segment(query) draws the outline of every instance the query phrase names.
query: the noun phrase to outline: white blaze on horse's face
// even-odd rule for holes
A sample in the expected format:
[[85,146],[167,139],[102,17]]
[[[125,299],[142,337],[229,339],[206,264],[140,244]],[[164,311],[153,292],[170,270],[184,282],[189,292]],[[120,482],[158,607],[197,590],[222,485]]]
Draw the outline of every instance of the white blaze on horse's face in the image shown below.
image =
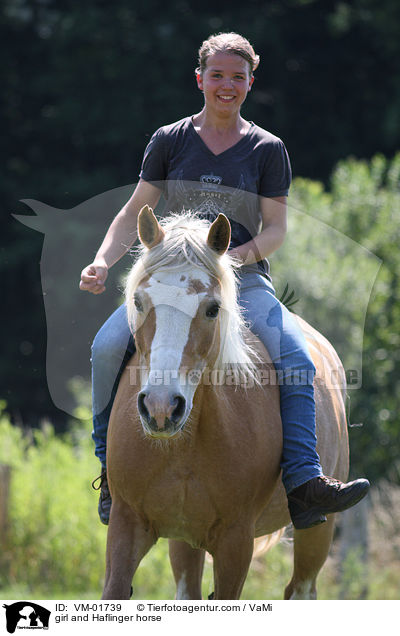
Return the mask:
[[138,397],[139,414],[145,433],[154,437],[168,438],[177,434],[183,427],[192,409],[194,394],[206,366],[212,366],[218,353],[219,342],[218,335],[218,317],[220,302],[218,283],[202,270],[194,266],[190,269],[186,265],[185,270],[159,271],[139,285],[135,295],[135,302],[138,313],[137,327],[135,337],[138,352],[141,357],[141,367],[145,366],[145,371],[142,375],[142,388]]

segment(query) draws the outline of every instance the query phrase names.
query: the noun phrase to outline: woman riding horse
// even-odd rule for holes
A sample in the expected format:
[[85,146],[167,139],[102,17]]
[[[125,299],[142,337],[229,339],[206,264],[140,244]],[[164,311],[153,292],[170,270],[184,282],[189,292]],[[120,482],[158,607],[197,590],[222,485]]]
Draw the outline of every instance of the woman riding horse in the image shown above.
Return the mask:
[[[354,505],[367,494],[369,483],[365,478],[346,483],[324,476],[316,450],[314,382],[315,369],[304,338],[291,314],[276,298],[266,258],[282,244],[286,231],[286,204],[291,178],[291,170],[286,148],[279,138],[242,117],[240,110],[254,82],[253,74],[259,63],[259,57],[246,39],[235,33],[221,33],[205,40],[199,50],[199,65],[196,71],[197,86],[204,94],[204,105],[200,112],[158,129],[152,137],[145,151],[139,182],[132,196],[113,221],[93,262],[82,271],[80,288],[95,294],[103,293],[109,268],[123,256],[137,239],[137,219],[140,209],[147,204],[154,208],[163,193],[170,211],[191,210],[212,220],[222,211],[230,217],[232,228],[231,255],[240,261],[239,283],[239,301],[251,330],[266,347],[279,374],[281,412],[283,432],[282,479],[288,498],[289,511],[295,528],[303,529],[325,522],[327,514],[342,511]],[[96,335],[92,348],[94,429],[93,437],[102,467],[99,513],[102,522],[108,524],[111,503],[106,470],[106,442],[109,417],[119,380],[127,361],[135,350],[127,319],[125,306],[120,306]]]

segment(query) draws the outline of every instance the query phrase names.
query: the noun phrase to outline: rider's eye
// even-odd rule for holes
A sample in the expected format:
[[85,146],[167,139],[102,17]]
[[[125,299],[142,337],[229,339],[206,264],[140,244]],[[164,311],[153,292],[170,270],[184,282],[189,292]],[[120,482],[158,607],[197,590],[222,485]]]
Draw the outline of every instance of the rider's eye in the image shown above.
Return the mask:
[[143,306],[141,301],[139,297],[137,296],[134,297],[134,302],[136,309],[138,312],[142,312],[143,310]]
[[220,307],[219,303],[215,302],[212,302],[207,308],[206,312],[206,316],[209,318],[216,318],[218,314]]

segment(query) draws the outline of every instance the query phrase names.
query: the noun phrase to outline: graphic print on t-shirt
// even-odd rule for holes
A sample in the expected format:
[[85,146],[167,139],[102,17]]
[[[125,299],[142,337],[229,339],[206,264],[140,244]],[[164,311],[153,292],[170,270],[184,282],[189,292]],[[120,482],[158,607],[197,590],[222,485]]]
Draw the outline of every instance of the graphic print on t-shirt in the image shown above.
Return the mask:
[[198,183],[184,181],[183,176],[183,171],[180,171],[175,186],[175,196],[178,203],[184,209],[194,212],[203,218],[214,221],[220,212],[224,214],[230,219],[231,223],[237,221],[240,216],[240,210],[245,192],[245,180],[241,173],[237,188],[227,188],[222,185],[222,177],[214,174],[202,174]]

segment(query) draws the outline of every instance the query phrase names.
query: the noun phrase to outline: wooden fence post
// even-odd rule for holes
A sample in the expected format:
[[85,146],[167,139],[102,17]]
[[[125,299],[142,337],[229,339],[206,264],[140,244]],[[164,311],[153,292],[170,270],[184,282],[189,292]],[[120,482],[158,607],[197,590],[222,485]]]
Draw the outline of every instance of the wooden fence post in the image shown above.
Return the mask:
[[9,518],[9,499],[10,487],[11,467],[0,463],[0,546],[2,547],[5,545],[8,528]]

